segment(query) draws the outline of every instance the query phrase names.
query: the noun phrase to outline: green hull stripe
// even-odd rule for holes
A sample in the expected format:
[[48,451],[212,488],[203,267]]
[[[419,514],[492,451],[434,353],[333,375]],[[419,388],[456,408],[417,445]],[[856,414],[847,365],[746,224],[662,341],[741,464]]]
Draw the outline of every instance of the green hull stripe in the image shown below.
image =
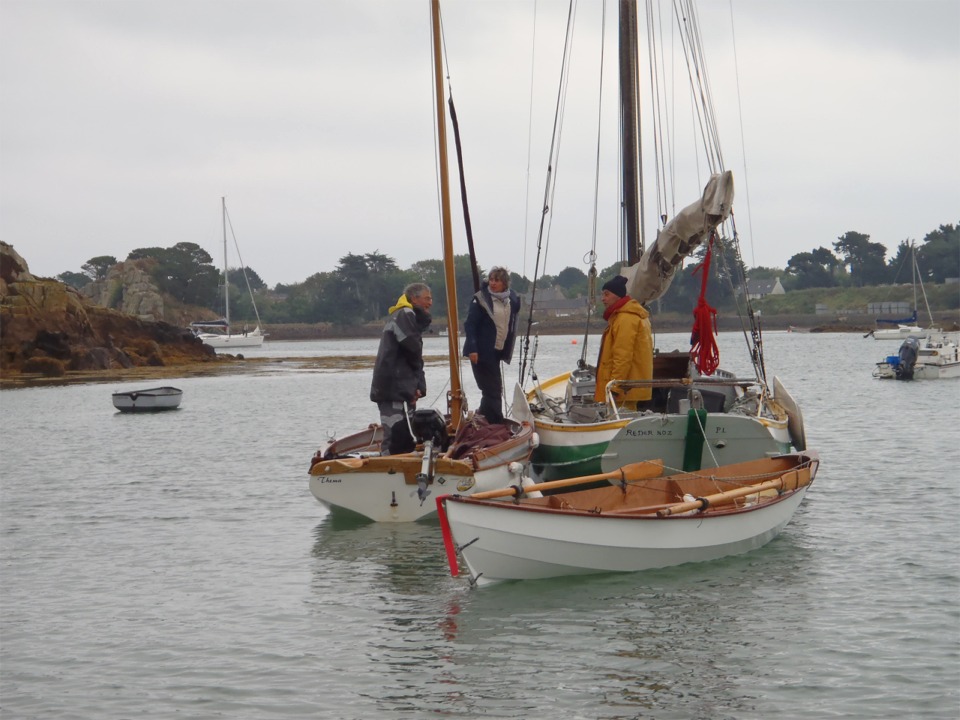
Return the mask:
[[688,413],[683,460],[683,472],[689,472],[701,469],[701,462],[705,438],[704,431],[706,425],[707,413],[706,409],[697,409],[691,408]]

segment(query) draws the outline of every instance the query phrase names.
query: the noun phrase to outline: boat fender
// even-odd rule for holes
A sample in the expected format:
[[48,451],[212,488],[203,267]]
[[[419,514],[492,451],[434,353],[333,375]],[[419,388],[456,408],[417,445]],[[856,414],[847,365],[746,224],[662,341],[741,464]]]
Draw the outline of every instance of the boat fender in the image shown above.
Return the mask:
[[[527,477],[521,477],[521,485],[525,490],[530,487],[536,484],[531,478]],[[543,497],[543,493],[537,490],[530,491],[525,491],[526,496],[532,498],[537,497],[535,498]]]

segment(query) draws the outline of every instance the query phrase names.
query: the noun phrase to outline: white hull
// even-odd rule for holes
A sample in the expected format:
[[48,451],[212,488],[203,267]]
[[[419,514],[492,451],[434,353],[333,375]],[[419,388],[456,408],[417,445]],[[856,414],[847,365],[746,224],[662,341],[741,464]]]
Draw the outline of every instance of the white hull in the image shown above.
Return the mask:
[[178,388],[168,387],[153,388],[145,390],[113,393],[112,398],[114,407],[122,412],[151,412],[178,409],[182,399],[182,391]]
[[309,487],[315,498],[330,511],[352,513],[376,522],[412,522],[436,515],[435,499],[438,494],[449,493],[467,494],[522,483],[527,461],[538,440],[530,425],[523,423],[513,438],[494,446],[475,450],[468,457],[453,459],[440,455],[435,458],[431,480],[421,483],[420,473],[430,474],[423,461],[424,451],[380,457],[373,448],[379,441],[379,426],[373,426],[357,435],[357,457],[315,458],[310,470]]
[[804,489],[774,504],[732,516],[702,517],[642,518],[571,517],[560,523],[545,514],[524,517],[522,524],[510,512],[498,512],[487,507],[448,503],[447,514],[454,540],[460,546],[475,541],[460,552],[472,576],[481,585],[496,581],[532,579],[613,572],[631,572],[713,560],[754,550],[773,540],[789,522],[805,495]]
[[933,333],[939,333],[940,329],[925,329],[918,326],[905,326],[901,325],[896,329],[879,329],[872,332],[874,339],[879,340],[904,340],[910,337],[918,338],[923,338]]
[[[636,461],[663,459],[666,474],[685,470],[685,455],[691,455],[686,469],[716,467],[805,449],[803,420],[798,407],[778,379],[774,378],[774,397],[739,405],[732,389],[726,389],[730,396],[722,401],[724,407],[708,412],[705,424],[688,439],[688,428],[692,418],[689,409],[628,415],[599,422],[574,422],[568,417],[558,420],[531,409],[531,405],[571,408],[567,402],[568,374],[549,379],[525,397],[515,394],[514,417],[531,417],[540,436],[540,444],[532,459],[534,471],[540,479],[548,480],[607,471]],[[721,387],[713,391],[714,403],[720,403]],[[710,393],[706,385],[702,392]],[[687,448],[695,442],[697,448]]]
[[916,367],[914,373],[914,379],[930,380],[937,379],[949,379],[960,378],[960,361],[947,364],[924,364]]
[[[384,470],[382,465],[372,465],[368,462],[369,471],[324,473],[322,468],[316,473],[311,473],[309,484],[310,491],[321,504],[333,512],[345,511],[376,522],[413,522],[437,515],[435,499],[438,494],[457,492],[465,494],[507,486],[521,482],[520,472],[511,472],[508,463],[480,472],[465,474],[438,473],[429,489],[429,494],[421,501],[418,492],[418,485],[398,463],[393,470]],[[419,455],[406,464],[416,472],[421,464]]]
[[261,347],[265,337],[262,333],[258,326],[254,331],[246,333],[236,334],[197,333],[197,336],[206,344],[214,348],[230,348],[253,347]]
[[[665,517],[658,516],[653,506],[628,517],[614,510],[586,511],[559,509],[567,497],[575,505],[575,497],[586,493],[566,493],[539,501],[477,500],[449,497],[443,499],[442,527],[452,540],[470,574],[471,581],[479,585],[506,580],[524,580],[614,572],[631,572],[708,561],[757,549],[774,539],[792,518],[817,470],[814,461],[807,484],[744,507]],[[448,557],[453,553],[448,544]]]
[[931,380],[960,378],[960,349],[958,345],[956,332],[934,335],[920,340],[917,357],[911,377],[898,377],[897,373],[900,363],[898,356],[892,356],[886,360],[878,363],[872,375],[878,379]]

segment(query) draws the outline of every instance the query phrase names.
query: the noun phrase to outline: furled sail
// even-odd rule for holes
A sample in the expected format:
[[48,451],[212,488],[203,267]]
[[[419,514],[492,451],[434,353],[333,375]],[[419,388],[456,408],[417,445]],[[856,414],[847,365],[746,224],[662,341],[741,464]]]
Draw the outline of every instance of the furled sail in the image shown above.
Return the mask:
[[732,172],[725,171],[711,176],[700,199],[682,210],[663,227],[653,244],[641,257],[635,265],[624,268],[621,272],[627,279],[627,290],[629,295],[641,303],[646,303],[662,296],[668,289],[676,271],[686,257],[707,239],[710,233],[730,216],[734,193]]

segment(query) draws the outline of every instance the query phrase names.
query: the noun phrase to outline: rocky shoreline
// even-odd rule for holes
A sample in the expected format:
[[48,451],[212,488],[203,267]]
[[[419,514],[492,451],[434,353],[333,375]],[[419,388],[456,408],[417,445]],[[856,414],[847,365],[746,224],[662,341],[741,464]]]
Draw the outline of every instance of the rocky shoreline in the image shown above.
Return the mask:
[[227,356],[219,356],[187,330],[165,322],[149,320],[94,304],[60,281],[33,277],[25,261],[8,244],[0,242],[0,388],[31,380],[64,378],[77,373],[114,373],[152,367],[155,374],[162,368],[190,365],[226,366],[234,359]]
[[[373,358],[263,358],[247,359],[241,354],[218,354],[186,328],[102,307],[61,282],[31,276],[26,262],[6,243],[0,242],[0,388],[87,382],[109,382],[223,374],[276,372],[284,367],[354,367],[371,363]],[[270,341],[305,341],[338,339],[377,338],[382,331],[382,322],[349,327],[326,324],[277,324],[264,327]],[[875,328],[870,317],[831,318],[814,315],[792,316],[780,315],[761,318],[764,331],[831,332],[868,333]],[[583,335],[583,319],[539,317],[533,330],[541,335]],[[680,314],[661,314],[652,316],[655,333],[690,332],[692,317]],[[717,324],[719,331],[740,331],[740,318],[719,314]],[[934,317],[944,330],[959,329],[956,310]],[[439,334],[447,328],[442,321],[436,321],[430,331]],[[603,321],[595,318],[590,331],[601,332]],[[528,320],[522,317],[520,333],[526,332]]]

